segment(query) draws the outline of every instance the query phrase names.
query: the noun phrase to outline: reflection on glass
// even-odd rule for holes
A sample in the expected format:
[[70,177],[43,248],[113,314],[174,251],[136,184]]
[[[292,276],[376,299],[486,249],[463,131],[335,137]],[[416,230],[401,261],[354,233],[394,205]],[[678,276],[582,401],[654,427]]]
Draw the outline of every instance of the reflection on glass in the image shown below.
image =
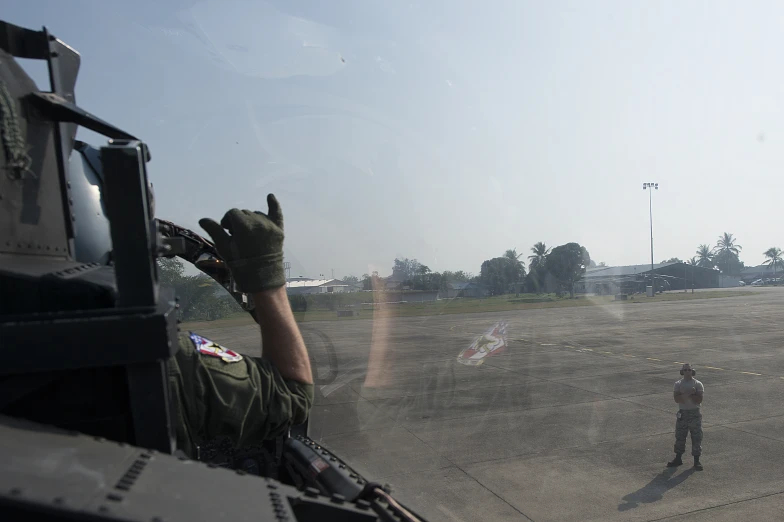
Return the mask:
[[478,366],[482,364],[487,356],[497,355],[505,351],[507,346],[507,323],[504,321],[500,321],[480,336],[468,347],[461,351],[457,357],[457,361],[462,364],[469,366]]

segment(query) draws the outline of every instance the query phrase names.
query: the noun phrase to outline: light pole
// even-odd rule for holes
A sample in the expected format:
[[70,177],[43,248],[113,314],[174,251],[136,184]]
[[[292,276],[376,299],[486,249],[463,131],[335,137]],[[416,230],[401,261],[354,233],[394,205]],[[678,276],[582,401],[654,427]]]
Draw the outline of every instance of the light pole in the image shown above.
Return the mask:
[[653,239],[652,218],[652,193],[654,189],[658,191],[658,183],[643,183],[643,190],[649,189],[649,206],[650,220],[651,242],[651,271],[652,289],[655,297],[656,294],[654,271]]

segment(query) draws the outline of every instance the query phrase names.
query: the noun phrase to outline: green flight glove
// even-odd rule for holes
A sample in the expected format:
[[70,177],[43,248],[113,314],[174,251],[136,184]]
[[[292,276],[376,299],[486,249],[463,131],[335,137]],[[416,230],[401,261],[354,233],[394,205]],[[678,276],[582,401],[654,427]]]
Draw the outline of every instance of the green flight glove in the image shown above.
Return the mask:
[[220,256],[227,264],[240,291],[250,293],[281,287],[286,283],[283,265],[283,243],[284,239],[283,218],[279,203],[273,194],[268,194],[267,199],[269,210],[267,215],[259,211],[232,209],[225,214],[220,224],[209,218],[204,218],[199,221],[200,226],[210,235]]

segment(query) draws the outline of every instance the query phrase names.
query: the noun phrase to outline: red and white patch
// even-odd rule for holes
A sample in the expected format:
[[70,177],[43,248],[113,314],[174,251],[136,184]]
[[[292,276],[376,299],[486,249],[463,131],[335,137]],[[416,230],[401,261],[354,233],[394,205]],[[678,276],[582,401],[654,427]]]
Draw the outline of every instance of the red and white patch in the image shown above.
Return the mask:
[[219,358],[225,362],[229,363],[241,361],[243,357],[238,353],[228,349],[212,341],[192,332],[189,332],[189,336],[194,345],[194,346],[199,353]]
[[477,338],[471,345],[463,350],[457,357],[457,361],[463,365],[472,366],[477,366],[481,365],[486,357],[502,353],[506,348],[507,342],[506,335],[507,323],[503,321],[496,324],[485,333]]
[[330,467],[328,463],[321,458],[317,456],[314,461],[312,461],[309,467],[308,472],[312,480],[316,480],[320,473],[324,471]]
[[329,464],[321,458],[319,457],[311,463],[311,467],[314,471],[316,475],[324,471],[329,468]]

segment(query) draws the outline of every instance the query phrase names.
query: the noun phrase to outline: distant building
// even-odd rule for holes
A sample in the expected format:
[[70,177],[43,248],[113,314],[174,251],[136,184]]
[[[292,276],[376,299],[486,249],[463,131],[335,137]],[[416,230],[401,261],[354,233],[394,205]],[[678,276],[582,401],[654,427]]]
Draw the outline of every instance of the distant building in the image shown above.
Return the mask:
[[[632,265],[612,267],[598,267],[587,269],[583,277],[576,285],[576,291],[584,293],[609,294],[645,292],[647,286],[651,285],[651,265]],[[686,288],[720,288],[722,283],[719,270],[702,268],[684,263],[679,262],[655,264],[653,268],[657,291],[664,290],[682,290]],[[723,282],[728,285],[728,279]],[[738,286],[736,280],[733,286]]]
[[487,288],[482,284],[473,282],[449,282],[446,286],[446,291],[441,294],[441,298],[471,297],[476,298],[488,296]]
[[774,275],[774,270],[766,265],[761,265],[753,267],[747,267],[742,270],[740,278],[744,283],[748,284],[759,279],[767,279],[784,276],[783,269],[777,268]]
[[393,274],[385,278],[383,278],[385,286],[384,285],[384,290],[390,291],[403,290],[410,290],[410,277],[408,280],[402,272],[393,269]]
[[741,277],[723,274],[720,274],[719,279],[719,288],[729,288],[736,287],[740,286]]
[[315,279],[300,277],[288,278],[286,286],[288,295],[320,294],[321,293],[345,293],[361,291],[362,287],[360,283],[350,283],[337,279]]

